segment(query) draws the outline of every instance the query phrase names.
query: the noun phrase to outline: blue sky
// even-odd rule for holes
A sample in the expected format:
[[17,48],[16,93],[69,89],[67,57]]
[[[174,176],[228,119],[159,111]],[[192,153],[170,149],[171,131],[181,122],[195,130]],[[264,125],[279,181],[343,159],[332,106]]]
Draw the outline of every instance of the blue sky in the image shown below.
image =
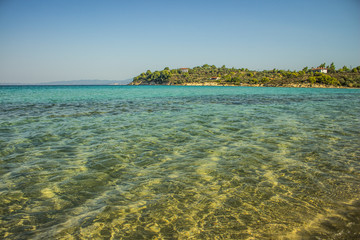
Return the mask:
[[131,78],[147,70],[161,70],[165,67],[175,68],[200,66],[206,64],[258,70],[278,68],[282,69],[299,70],[306,66],[313,67],[325,62],[329,64],[333,61],[338,69],[344,65],[354,67],[360,65],[360,0],[305,0],[301,1],[283,0],[224,0],[220,1],[208,0],[160,1],[117,0],[0,0],[0,82],[25,83],[87,79],[122,80]]

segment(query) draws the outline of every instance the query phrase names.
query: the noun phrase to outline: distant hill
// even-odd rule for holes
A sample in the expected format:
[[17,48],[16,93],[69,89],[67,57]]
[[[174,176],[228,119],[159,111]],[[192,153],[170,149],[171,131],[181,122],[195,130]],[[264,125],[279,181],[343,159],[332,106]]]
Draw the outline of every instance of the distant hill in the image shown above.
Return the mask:
[[0,83],[0,85],[68,85],[66,86],[75,85],[126,85],[130,83],[134,79],[128,79],[126,80],[80,80],[62,81],[58,81],[39,83],[30,84],[18,83]]
[[65,81],[61,81],[49,82],[34,84],[37,85],[125,85],[129,84],[132,80],[133,79],[129,79],[125,80],[121,80],[117,81],[113,80],[79,80]]
[[[214,65],[211,66],[206,64],[192,68],[188,68],[170,69],[167,67],[160,71],[156,71],[152,72],[148,70],[135,77],[133,81],[129,85],[181,85],[204,86],[258,86],[281,87],[347,87],[360,88],[360,66],[353,68],[348,68],[345,66],[337,70],[333,63],[325,68],[325,62],[317,68],[310,68],[306,67],[299,71],[281,70],[276,69],[259,71],[251,70],[242,68],[238,69],[234,68],[228,68],[224,65],[219,68]],[[320,72],[325,69],[327,73]]]

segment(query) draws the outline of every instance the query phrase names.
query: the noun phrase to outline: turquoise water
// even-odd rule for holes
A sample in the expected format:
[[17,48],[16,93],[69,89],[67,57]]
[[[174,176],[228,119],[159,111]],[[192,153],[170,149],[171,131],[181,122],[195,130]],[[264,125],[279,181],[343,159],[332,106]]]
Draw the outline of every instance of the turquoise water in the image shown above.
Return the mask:
[[360,89],[317,89],[224,87],[125,86],[112,86],[32,87],[0,87],[0,238],[5,239],[357,239],[360,235]]

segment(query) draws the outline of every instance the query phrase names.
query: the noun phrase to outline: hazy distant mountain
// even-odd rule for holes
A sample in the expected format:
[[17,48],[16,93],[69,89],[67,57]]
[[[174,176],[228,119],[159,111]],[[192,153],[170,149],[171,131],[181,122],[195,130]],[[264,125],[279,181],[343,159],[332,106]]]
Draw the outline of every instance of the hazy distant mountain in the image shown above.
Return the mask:
[[125,85],[131,82],[132,80],[133,79],[128,79],[126,80],[121,80],[117,81],[113,80],[79,80],[65,81],[61,81],[49,82],[35,84],[38,85]]
[[3,85],[3,86],[6,85],[28,85],[30,84],[16,83],[1,83],[0,81],[0,86]]
[[48,82],[40,83],[29,84],[15,83],[0,83],[0,85],[126,85],[133,81],[131,80],[133,79],[129,79],[125,80],[81,80],[61,81]]

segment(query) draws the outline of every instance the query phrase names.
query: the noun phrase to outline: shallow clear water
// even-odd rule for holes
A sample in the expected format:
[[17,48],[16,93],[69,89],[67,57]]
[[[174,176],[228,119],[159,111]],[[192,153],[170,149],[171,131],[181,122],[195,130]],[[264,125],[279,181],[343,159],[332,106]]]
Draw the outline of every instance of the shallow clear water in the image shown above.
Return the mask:
[[111,86],[43,87],[0,87],[0,238],[11,239],[322,239],[355,239],[360,235],[360,89],[309,89],[230,87]]

